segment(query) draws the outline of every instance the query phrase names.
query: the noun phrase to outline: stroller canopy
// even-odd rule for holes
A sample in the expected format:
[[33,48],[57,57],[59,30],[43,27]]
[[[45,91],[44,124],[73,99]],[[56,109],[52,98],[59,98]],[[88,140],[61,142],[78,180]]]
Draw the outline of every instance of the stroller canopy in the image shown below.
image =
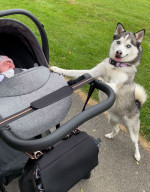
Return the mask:
[[0,55],[6,55],[11,58],[14,62],[16,67],[21,68],[29,68],[34,67],[34,64],[42,65],[46,67],[48,67],[48,63],[42,50],[42,49],[33,33],[27,26],[22,23],[18,21],[13,19],[9,19],[5,18],[6,19],[0,19]]

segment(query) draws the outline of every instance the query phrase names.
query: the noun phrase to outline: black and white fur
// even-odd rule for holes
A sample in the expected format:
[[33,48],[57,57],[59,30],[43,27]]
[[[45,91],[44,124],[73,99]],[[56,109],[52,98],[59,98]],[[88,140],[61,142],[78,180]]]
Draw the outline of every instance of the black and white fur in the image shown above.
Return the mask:
[[[109,122],[113,129],[111,133],[104,135],[108,138],[113,138],[120,130],[117,124],[121,124],[125,125],[129,132],[131,139],[135,146],[135,154],[134,156],[137,161],[140,161],[141,156],[140,155],[138,144],[138,139],[140,127],[140,122],[139,118],[140,114],[140,109],[146,100],[146,94],[144,88],[134,82],[135,76],[137,71],[136,67],[140,64],[142,53],[142,49],[141,44],[144,36],[145,30],[142,30],[136,33],[126,32],[122,24],[118,23],[110,48],[109,57],[105,59],[100,63],[96,66],[90,70],[67,70],[56,67],[55,66],[51,67],[51,70],[67,76],[76,78],[85,73],[89,73],[92,77],[97,78],[102,78],[104,82],[108,83],[113,89],[116,94],[116,100],[113,106],[108,110],[109,118]],[[114,64],[118,62],[126,67],[119,67]]]

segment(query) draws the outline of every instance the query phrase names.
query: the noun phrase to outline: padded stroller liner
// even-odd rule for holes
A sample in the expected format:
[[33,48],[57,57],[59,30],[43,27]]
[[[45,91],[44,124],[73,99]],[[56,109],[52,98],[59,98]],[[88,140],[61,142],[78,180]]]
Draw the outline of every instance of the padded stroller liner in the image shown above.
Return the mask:
[[[64,78],[60,75],[56,73],[51,73],[48,68],[42,66],[40,67],[32,68],[16,75],[9,79],[5,78],[0,84],[0,117],[3,118],[7,117],[11,115],[24,109],[25,108],[30,106],[30,103],[48,94],[53,92],[62,87],[68,85]],[[17,136],[23,139],[29,139],[42,133],[61,122],[65,117],[71,105],[71,100],[72,96],[71,95],[63,99],[46,107],[35,111],[9,124],[12,132]]]

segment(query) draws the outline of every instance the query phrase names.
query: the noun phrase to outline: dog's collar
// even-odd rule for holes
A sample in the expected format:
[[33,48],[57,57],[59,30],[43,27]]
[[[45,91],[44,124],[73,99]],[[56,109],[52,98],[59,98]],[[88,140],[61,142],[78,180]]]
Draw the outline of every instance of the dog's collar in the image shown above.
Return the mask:
[[119,62],[116,61],[110,58],[109,61],[110,64],[116,67],[130,67],[131,65],[125,63]]

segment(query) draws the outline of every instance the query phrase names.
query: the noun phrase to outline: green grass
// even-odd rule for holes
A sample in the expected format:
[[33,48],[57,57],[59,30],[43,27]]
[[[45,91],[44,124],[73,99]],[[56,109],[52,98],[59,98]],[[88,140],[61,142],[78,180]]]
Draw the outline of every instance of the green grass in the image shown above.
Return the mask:
[[[142,29],[146,29],[146,34],[142,43],[144,52],[143,53],[141,64],[138,68],[138,72],[136,76],[136,82],[145,87],[148,95],[148,99],[141,111],[141,134],[149,140],[150,140],[150,126],[149,122],[150,118],[150,99],[149,95],[150,91],[150,40],[150,0],[123,0],[121,1],[115,0],[43,0],[7,0],[5,1],[1,1],[0,10],[3,10],[15,8],[20,8],[28,10],[36,16],[44,25],[49,40],[50,56],[50,65],[56,65],[63,68],[70,69],[90,69],[107,57],[108,55],[110,45],[114,31],[118,22],[121,22],[128,31],[136,32]],[[24,16],[13,16],[13,18],[19,19],[30,27],[39,40],[39,34],[33,24]]]

